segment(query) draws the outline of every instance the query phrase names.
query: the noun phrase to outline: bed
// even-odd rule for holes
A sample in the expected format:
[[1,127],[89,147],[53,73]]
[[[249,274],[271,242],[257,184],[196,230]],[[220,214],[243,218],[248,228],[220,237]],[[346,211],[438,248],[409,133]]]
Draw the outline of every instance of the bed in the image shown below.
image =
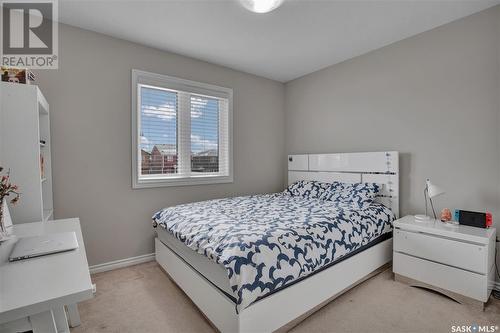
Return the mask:
[[[217,328],[223,332],[268,332],[290,327],[332,299],[373,274],[391,260],[392,243],[391,234],[393,219],[399,215],[398,206],[398,152],[378,152],[372,153],[321,154],[292,155],[288,157],[288,183],[293,184],[286,192],[213,200],[166,208],[156,213],[153,218],[158,236],[155,241],[157,261]],[[378,189],[375,202],[365,205],[347,205],[315,196],[316,187],[305,192],[308,196],[292,194],[293,185],[305,183],[310,184],[352,183],[361,184],[370,183]]]

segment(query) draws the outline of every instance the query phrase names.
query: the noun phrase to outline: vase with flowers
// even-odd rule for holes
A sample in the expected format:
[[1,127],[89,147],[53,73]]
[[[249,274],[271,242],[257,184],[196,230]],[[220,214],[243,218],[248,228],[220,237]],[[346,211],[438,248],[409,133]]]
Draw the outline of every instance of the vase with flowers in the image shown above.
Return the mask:
[[[20,198],[20,194],[18,191],[18,186],[10,183],[10,170],[5,175],[1,176],[0,187],[0,239],[4,238],[7,234],[5,223],[4,200],[11,195],[15,196],[9,201],[13,204],[16,204]],[[0,176],[4,168],[0,167]]]

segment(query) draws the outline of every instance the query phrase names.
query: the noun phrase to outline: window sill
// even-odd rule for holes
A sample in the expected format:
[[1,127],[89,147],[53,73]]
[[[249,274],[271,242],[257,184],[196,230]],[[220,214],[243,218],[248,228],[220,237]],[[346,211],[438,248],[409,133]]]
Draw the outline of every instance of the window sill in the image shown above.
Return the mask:
[[233,176],[196,176],[189,178],[182,178],[160,179],[139,179],[141,180],[134,179],[132,186],[133,189],[149,188],[164,187],[183,186],[202,185],[219,184],[226,183],[233,183]]

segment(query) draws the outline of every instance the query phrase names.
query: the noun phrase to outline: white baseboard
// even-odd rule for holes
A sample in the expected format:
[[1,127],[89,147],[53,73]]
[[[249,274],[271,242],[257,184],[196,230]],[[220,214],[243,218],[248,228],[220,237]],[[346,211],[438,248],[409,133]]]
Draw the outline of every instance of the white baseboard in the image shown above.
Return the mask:
[[122,259],[110,262],[89,266],[89,270],[91,274],[103,272],[126,267],[155,260],[155,253],[152,253],[139,256]]

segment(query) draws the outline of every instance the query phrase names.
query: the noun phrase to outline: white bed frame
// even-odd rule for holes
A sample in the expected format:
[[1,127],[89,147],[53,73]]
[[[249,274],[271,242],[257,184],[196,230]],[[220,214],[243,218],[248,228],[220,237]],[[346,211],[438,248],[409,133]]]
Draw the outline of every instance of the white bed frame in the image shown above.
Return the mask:
[[[186,293],[212,324],[222,332],[270,332],[285,328],[292,328],[291,324],[296,324],[328,302],[364,280],[392,260],[392,238],[383,241],[324,270],[252,304],[237,314],[235,308],[235,304],[228,297],[157,238],[155,240],[156,260],[182,290]],[[307,180],[355,182],[375,182],[383,185],[383,190],[377,200],[390,207],[397,217],[399,217],[399,165],[398,152],[385,152],[288,155],[288,184],[301,179]]]

